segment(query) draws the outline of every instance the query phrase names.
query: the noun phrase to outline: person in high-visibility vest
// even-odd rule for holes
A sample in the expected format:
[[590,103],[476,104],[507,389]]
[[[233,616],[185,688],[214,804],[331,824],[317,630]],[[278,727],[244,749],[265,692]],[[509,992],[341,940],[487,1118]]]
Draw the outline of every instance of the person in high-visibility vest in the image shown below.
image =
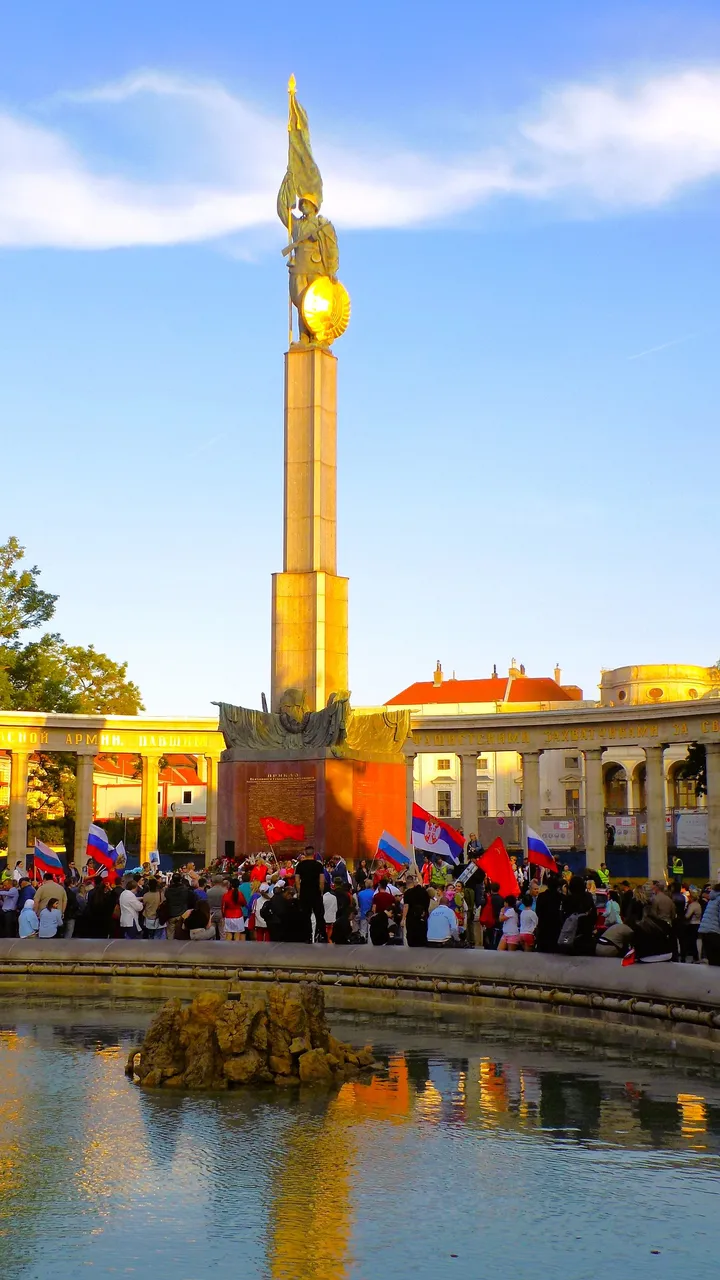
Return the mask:
[[449,880],[449,873],[443,863],[438,860],[433,862],[431,876],[431,886],[439,888],[444,888],[447,884]]
[[604,887],[610,886],[610,873],[605,863],[603,861],[598,868],[598,875]]
[[684,872],[684,864],[682,858],[677,854],[673,857],[672,864],[672,871],[673,877],[682,879]]

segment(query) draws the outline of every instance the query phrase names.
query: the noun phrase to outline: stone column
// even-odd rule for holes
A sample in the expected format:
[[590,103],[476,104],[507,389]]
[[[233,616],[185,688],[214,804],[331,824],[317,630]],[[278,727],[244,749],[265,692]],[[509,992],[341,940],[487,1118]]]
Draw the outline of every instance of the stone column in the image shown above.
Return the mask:
[[148,860],[149,853],[157,848],[158,836],[158,757],[141,754],[142,779],[141,786],[141,825],[140,854],[139,861],[141,865]]
[[461,767],[461,822],[466,842],[471,833],[477,833],[478,816],[477,793],[477,752],[471,754],[465,753],[459,756]]
[[27,796],[29,751],[10,750],[11,768],[9,799],[7,867],[12,870],[17,860],[21,859],[25,863],[27,848]]
[[706,743],[708,830],[709,860],[710,864],[709,869],[710,879],[714,884],[718,878],[718,868],[720,868],[720,743]]
[[86,863],[88,829],[93,820],[93,783],[94,755],[79,754],[76,758],[76,810],[73,858],[78,871]]
[[337,576],[336,537],[337,516],[336,499],[337,360],[329,351],[316,347],[294,345],[286,355],[285,420],[284,554],[283,573],[273,575],[271,654],[271,707],[277,712],[282,694],[289,688],[304,689],[311,711],[324,708],[331,693],[348,689],[348,579]]
[[667,873],[666,795],[665,788],[664,761],[664,745],[646,746],[647,794],[647,838],[649,879],[654,880],[665,880]]
[[412,845],[412,811],[414,800],[414,769],[416,756],[416,752],[406,752],[405,756],[406,762],[406,843],[408,850]]
[[540,775],[539,768],[541,751],[522,752],[523,772],[523,814],[525,830],[530,827],[539,833],[540,827]]
[[602,759],[603,751],[601,747],[585,750],[585,836],[586,864],[595,869],[605,860],[605,851],[606,845]]
[[218,854],[218,758],[211,756],[204,756],[204,762],[206,778],[206,815],[205,838],[205,852],[206,866],[217,858]]

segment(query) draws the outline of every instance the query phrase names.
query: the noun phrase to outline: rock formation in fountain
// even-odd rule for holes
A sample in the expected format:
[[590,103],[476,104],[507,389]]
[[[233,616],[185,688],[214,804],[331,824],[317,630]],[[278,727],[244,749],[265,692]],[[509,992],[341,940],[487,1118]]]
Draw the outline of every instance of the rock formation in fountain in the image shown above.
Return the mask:
[[296,986],[278,985],[259,995],[247,993],[232,999],[211,992],[200,995],[187,1007],[178,1000],[170,1000],[156,1015],[139,1050],[132,1050],[125,1072],[145,1088],[224,1089],[251,1084],[272,1083],[279,1085],[340,1083],[375,1063],[371,1047],[355,1050],[332,1036],[326,1021],[323,990],[315,983]]

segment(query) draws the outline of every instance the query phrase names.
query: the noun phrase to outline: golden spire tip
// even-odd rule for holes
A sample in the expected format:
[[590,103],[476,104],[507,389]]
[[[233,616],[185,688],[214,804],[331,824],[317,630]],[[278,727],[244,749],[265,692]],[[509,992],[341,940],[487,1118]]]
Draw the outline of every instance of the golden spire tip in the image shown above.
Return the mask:
[[295,74],[291,74],[288,81],[288,91],[291,95],[295,92],[296,88],[296,79],[294,75]]

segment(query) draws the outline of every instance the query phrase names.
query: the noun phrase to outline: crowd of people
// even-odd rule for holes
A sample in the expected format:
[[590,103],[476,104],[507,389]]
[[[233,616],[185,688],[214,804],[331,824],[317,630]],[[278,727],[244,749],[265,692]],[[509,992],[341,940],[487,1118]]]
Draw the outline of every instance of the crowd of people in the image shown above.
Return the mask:
[[283,866],[260,855],[238,860],[225,859],[200,873],[192,863],[168,875],[151,866],[130,871],[101,872],[90,864],[79,870],[70,862],[63,883],[48,873],[38,882],[18,863],[0,882],[0,936],[43,939],[58,937],[296,942],[342,945],[353,943],[435,948],[458,947],[549,952],[614,958],[631,956],[639,962],[674,960],[720,965],[720,885],[684,886],[681,881],[645,883],[634,888],[626,880],[612,886],[605,864],[593,875],[537,873],[510,860],[518,891],[505,895],[473,861],[453,867],[439,859],[399,871],[362,860],[351,871],[341,857],[322,859],[309,845],[300,858]]

